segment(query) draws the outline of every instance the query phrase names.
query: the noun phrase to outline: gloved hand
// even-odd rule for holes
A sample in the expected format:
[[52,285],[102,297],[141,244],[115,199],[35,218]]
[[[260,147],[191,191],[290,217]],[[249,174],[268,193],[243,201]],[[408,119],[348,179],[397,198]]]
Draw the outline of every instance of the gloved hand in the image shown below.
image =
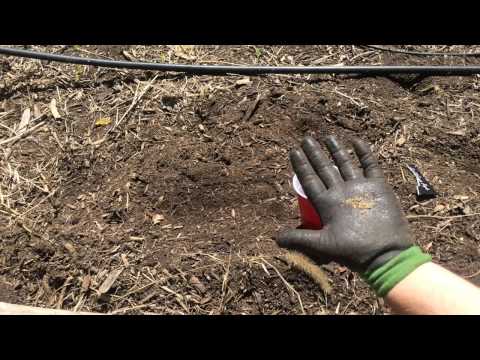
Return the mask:
[[[335,261],[367,277],[399,255],[414,244],[410,242],[408,224],[397,199],[391,188],[386,182],[376,159],[371,152],[369,145],[359,139],[353,139],[353,145],[363,170],[354,164],[346,149],[331,135],[325,141],[338,170],[334,166],[317,141],[310,137],[305,138],[300,149],[293,149],[290,154],[291,163],[307,196],[318,213],[324,226],[322,230],[290,230],[280,235],[276,240],[280,247],[298,251],[303,253],[319,263]],[[418,248],[414,251],[416,259],[415,263],[425,262],[425,256],[419,258]],[[377,272],[374,280],[383,274]],[[402,276],[408,272],[404,268]],[[398,270],[395,276],[399,277]]]

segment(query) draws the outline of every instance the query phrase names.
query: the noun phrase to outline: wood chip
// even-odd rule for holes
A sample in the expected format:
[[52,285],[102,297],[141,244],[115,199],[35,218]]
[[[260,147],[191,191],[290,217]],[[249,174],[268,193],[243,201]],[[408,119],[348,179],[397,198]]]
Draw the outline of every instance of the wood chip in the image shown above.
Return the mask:
[[158,224],[159,223],[165,219],[165,217],[163,215],[159,214],[154,214],[152,217],[152,221],[154,225]]
[[397,140],[396,143],[396,145],[400,147],[404,145],[406,143],[406,139],[405,136],[401,135],[400,136]]
[[121,258],[123,263],[125,267],[128,267],[130,265],[126,254],[121,254]]
[[246,77],[241,79],[237,81],[236,80],[236,85],[240,86],[243,85],[247,85],[251,83],[251,81],[249,77]]
[[98,290],[99,295],[100,294],[104,294],[108,292],[111,288],[122,272],[124,268],[120,268],[120,269],[113,270],[107,277],[105,281],[103,282]]
[[89,287],[90,289],[91,281],[91,276],[89,275],[87,275],[83,277],[81,287],[81,291],[84,292],[88,291]]
[[56,119],[61,119],[61,116],[58,111],[56,102],[55,98],[53,98],[50,103],[50,110],[52,114],[52,116]]
[[104,118],[99,118],[95,121],[95,125],[98,126],[106,126],[111,124],[112,122],[111,118],[109,117],[102,117]]
[[76,254],[76,250],[74,246],[70,242],[66,242],[64,245],[65,249],[71,254],[73,255]]
[[33,109],[33,114],[34,118],[39,118],[42,114],[38,105],[39,104],[34,104]]

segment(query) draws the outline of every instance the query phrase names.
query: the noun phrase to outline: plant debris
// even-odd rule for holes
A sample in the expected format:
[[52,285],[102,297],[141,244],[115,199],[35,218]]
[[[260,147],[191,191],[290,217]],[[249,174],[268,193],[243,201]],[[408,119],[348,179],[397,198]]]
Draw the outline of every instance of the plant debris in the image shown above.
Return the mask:
[[[409,220],[412,238],[438,262],[480,285],[478,246],[480,235],[480,185],[477,164],[480,119],[478,99],[479,79],[475,77],[424,78],[405,83],[400,78],[335,76],[331,75],[206,76],[116,70],[4,57],[0,81],[0,292],[6,302],[39,307],[102,313],[137,314],[383,314],[391,312],[356,274],[333,263],[319,267],[329,278],[320,285],[309,272],[287,261],[273,239],[281,231],[299,226],[298,204],[291,183],[292,175],[287,153],[307,134],[321,140],[332,133],[348,145],[351,136],[359,136],[370,143]],[[366,65],[386,63],[425,65],[430,59],[381,53],[350,45],[288,46],[233,46],[201,45],[182,47],[159,45],[81,45],[72,47],[32,45],[33,50],[120,60],[177,63],[283,65]],[[417,164],[442,191],[433,199],[419,203],[407,169],[399,163]],[[452,45],[444,47],[424,45],[415,48],[458,52],[480,50],[479,46]],[[454,62],[476,65],[479,58],[437,58],[439,65]],[[442,89],[419,92],[433,83]],[[362,209],[368,203],[351,202]]]

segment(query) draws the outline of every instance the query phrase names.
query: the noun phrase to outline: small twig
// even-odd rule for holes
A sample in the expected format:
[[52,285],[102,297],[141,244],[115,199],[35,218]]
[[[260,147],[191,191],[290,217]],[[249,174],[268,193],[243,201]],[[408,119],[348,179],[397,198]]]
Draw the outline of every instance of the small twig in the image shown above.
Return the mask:
[[298,300],[300,308],[302,312],[302,314],[306,314],[300,295],[287,280],[283,277],[278,269],[273,265],[266,260],[262,259],[263,262],[269,266],[274,270],[285,285],[289,291],[295,294]]
[[336,89],[335,88],[334,92],[339,95],[350,100],[353,103],[359,107],[364,107],[364,105],[360,103],[351,97],[341,92]]
[[[30,128],[26,130],[21,134],[14,136],[4,140],[0,141],[0,146],[2,146],[9,143],[13,143],[9,146],[13,146],[16,142],[25,137],[29,135],[41,127],[46,124],[46,121],[40,121],[40,122]],[[42,119],[45,115],[41,115],[41,116],[33,120],[32,122]]]
[[467,276],[464,277],[467,278],[467,279],[470,278],[472,278],[480,274],[480,270],[475,273],[471,275]]
[[23,213],[19,215],[20,218],[24,218],[26,214],[30,213],[33,210],[43,203],[51,197],[56,193],[57,189],[55,189],[48,195],[42,199],[36,204],[32,207],[27,210]]
[[139,102],[152,86],[155,81],[158,77],[158,75],[155,75],[149,82],[139,94],[138,91],[138,86],[137,88],[134,95],[132,102],[129,107],[119,120],[107,131],[107,134],[112,131],[116,129],[124,120],[127,116],[135,107]]
[[254,114],[258,107],[262,99],[261,94],[257,95],[256,99],[249,107],[245,113],[241,121],[241,122],[245,122],[249,120]]
[[151,306],[149,305],[151,304],[141,304],[143,305],[139,305],[130,307],[126,307],[115,310],[107,314],[112,315],[123,313],[127,311],[140,309]]
[[230,252],[226,270],[224,276],[222,284],[222,294],[219,309],[219,313],[222,313],[224,309],[224,305],[225,297],[227,290],[228,280],[230,269],[231,261],[231,257],[232,253],[230,248]]

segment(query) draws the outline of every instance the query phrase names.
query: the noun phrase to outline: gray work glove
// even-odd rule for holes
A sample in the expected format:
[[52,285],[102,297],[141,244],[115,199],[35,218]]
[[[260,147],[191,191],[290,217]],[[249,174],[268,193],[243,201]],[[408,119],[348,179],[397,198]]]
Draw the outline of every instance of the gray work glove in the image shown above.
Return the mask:
[[301,252],[310,257],[318,263],[333,261],[346,266],[352,270],[363,273],[377,269],[391,259],[412,246],[409,237],[408,224],[397,199],[391,188],[386,182],[376,159],[371,153],[369,145],[359,139],[353,139],[353,145],[363,170],[354,165],[345,148],[331,135],[325,141],[338,170],[320,146],[318,142],[310,137],[305,138],[300,149],[293,149],[290,154],[291,163],[307,196],[320,216],[324,226],[322,230],[290,230],[280,235],[276,240],[280,247]]

